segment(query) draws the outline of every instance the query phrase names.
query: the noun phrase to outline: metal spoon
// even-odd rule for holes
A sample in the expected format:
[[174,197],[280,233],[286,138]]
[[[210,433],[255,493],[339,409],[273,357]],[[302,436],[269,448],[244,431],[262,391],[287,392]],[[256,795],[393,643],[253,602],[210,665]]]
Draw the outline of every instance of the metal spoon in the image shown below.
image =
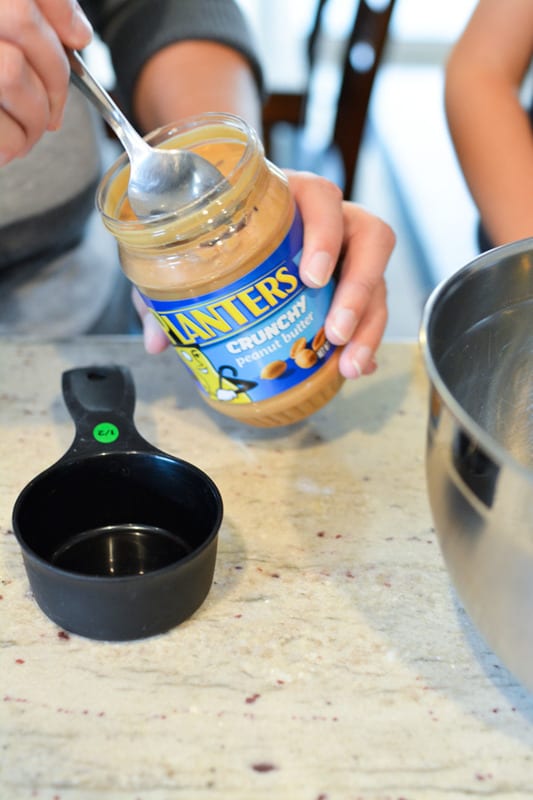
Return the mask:
[[130,175],[128,187],[128,197],[132,208],[136,215],[142,218],[173,211],[189,203],[212,189],[224,179],[223,175],[209,162],[197,154],[184,150],[161,149],[152,147],[141,137],[101,85],[90,72],[77,51],[67,50],[71,68],[71,81],[92,102],[122,143],[130,159]]

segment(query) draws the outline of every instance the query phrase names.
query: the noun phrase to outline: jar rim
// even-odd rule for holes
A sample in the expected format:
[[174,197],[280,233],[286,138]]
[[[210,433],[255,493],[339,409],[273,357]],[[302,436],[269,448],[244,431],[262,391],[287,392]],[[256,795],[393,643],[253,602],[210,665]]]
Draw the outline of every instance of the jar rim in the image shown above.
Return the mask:
[[[174,211],[141,220],[135,218],[124,219],[113,213],[118,211],[127,195],[127,184],[129,173],[128,154],[124,151],[104,173],[96,190],[96,205],[104,224],[118,240],[136,242],[136,246],[141,245],[140,239],[156,239],[158,245],[162,244],[161,237],[167,240],[169,231],[183,226],[184,222],[193,218],[201,212],[204,219],[218,218],[223,210],[227,215],[241,202],[243,183],[253,187],[255,176],[264,157],[264,150],[256,132],[246,121],[234,114],[213,112],[184,118],[178,122],[167,124],[152,131],[143,138],[151,144],[159,144],[176,139],[181,147],[193,149],[194,144],[202,144],[207,136],[212,140],[231,137],[244,145],[237,161],[224,176],[224,180],[207,193]],[[115,196],[111,196],[111,189],[115,189]],[[192,233],[188,229],[187,238]]]

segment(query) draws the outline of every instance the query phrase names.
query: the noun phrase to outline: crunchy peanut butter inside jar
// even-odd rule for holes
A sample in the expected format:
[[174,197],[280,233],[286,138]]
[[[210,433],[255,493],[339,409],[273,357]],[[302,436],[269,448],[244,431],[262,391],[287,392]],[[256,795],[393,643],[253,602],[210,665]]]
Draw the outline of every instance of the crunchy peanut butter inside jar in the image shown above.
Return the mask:
[[333,398],[344,382],[337,369],[340,351],[326,340],[323,324],[333,293],[333,282],[321,289],[309,289],[298,278],[302,244],[302,223],[282,173],[264,158],[263,149],[254,131],[236,116],[209,114],[157,130],[147,138],[154,146],[192,149],[217,166],[225,180],[206,195],[172,213],[141,220],[136,218],[127,202],[128,161],[124,154],[103,177],[96,202],[106,226],[117,239],[122,267],[166,332],[175,351],[191,373],[204,400],[216,410],[250,425],[269,427],[290,424],[309,416]]

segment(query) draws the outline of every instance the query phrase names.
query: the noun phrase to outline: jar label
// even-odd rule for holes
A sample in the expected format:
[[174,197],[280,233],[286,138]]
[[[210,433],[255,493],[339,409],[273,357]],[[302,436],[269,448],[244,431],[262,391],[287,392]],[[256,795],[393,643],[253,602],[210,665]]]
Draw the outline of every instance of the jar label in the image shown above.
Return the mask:
[[306,380],[325,364],[335,349],[325,337],[323,324],[333,296],[333,280],[324,288],[310,289],[299,278],[299,265],[302,253],[303,229],[301,216],[297,213],[288,233],[277,249],[259,266],[245,276],[219,290],[197,297],[170,301],[153,299],[143,296],[169,337],[177,353],[193,375],[201,391],[211,399],[234,404],[247,403],[268,399]]

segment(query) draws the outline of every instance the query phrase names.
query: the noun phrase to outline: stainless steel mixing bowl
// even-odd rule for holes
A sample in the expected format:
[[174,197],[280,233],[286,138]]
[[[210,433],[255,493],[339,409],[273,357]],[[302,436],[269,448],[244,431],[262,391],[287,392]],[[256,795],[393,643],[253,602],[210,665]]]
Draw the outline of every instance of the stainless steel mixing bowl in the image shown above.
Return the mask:
[[437,287],[427,302],[421,326],[421,345],[431,386],[426,457],[427,481],[430,503],[444,559],[463,606],[492,649],[523,684],[533,691],[533,238],[500,247],[483,254]]

